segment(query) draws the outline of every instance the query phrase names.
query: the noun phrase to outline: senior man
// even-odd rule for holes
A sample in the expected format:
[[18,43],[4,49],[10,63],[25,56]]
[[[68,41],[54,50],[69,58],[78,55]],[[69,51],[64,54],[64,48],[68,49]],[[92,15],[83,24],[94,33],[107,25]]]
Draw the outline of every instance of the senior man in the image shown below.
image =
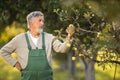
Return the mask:
[[[59,40],[55,40],[53,35],[45,32],[43,32],[44,20],[44,14],[42,12],[38,11],[34,11],[27,15],[27,22],[29,30],[26,32],[18,35],[14,38],[8,43],[5,46],[1,48],[0,53],[5,60],[12,66],[17,68],[21,73],[21,80],[53,80],[53,72],[51,67],[52,53],[51,55],[52,48],[57,52],[65,53],[68,48],[67,48],[66,44],[69,43],[70,37],[74,32],[74,31],[67,30],[68,35],[65,42],[63,43],[62,44]],[[17,54],[18,60],[14,59],[11,55],[14,51]]]

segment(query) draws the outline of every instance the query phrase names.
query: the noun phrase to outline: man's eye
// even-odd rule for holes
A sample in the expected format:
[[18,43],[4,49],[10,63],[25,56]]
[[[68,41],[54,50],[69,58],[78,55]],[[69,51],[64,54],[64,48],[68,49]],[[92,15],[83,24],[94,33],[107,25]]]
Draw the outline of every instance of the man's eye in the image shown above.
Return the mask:
[[42,22],[40,21],[44,22],[45,21],[41,19],[38,21]]

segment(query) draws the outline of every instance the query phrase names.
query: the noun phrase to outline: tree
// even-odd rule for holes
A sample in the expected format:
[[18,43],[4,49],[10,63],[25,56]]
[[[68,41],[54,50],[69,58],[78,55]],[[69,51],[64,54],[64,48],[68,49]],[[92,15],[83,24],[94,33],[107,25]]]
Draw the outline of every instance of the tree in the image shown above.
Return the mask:
[[[120,32],[120,28],[119,30],[118,27],[109,21],[106,16],[103,17],[98,15],[91,10],[91,6],[89,4],[85,4],[84,2],[81,4],[74,4],[71,10],[71,7],[66,9],[64,8],[63,10],[57,9],[54,10],[55,13],[57,13],[61,21],[64,22],[64,25],[69,25],[68,29],[69,28],[73,28],[74,27],[76,31],[73,37],[72,38],[72,44],[71,46],[72,52],[70,50],[68,57],[71,57],[71,60],[69,61],[74,60],[77,58],[81,61],[84,67],[83,69],[85,70],[85,79],[88,80],[95,80],[95,75],[94,64],[97,63],[97,64],[102,66],[104,70],[105,68],[106,70],[106,65],[109,65],[110,67],[109,63],[115,63],[120,64],[119,59],[119,52],[120,54],[119,48],[120,50],[119,43],[120,39],[117,34]],[[65,36],[65,30],[67,26],[64,26],[62,30],[58,31],[58,36],[61,40],[63,36],[64,38]],[[70,64],[73,63],[72,61]],[[77,6],[80,5],[82,6]],[[72,57],[71,56],[72,53]],[[116,45],[118,46],[115,46]],[[72,75],[72,72],[71,73]]]

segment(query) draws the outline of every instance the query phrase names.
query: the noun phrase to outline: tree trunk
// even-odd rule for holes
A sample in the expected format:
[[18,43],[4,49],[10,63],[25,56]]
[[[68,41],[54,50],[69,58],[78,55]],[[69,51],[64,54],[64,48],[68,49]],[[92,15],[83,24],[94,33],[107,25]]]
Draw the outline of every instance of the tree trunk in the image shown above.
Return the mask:
[[68,53],[68,66],[69,76],[68,80],[74,80],[74,79],[76,72],[75,61],[72,61],[72,59],[73,51],[71,49]]
[[95,73],[94,64],[96,64],[92,61],[89,61],[88,60],[87,65],[85,69],[85,80],[95,80]]

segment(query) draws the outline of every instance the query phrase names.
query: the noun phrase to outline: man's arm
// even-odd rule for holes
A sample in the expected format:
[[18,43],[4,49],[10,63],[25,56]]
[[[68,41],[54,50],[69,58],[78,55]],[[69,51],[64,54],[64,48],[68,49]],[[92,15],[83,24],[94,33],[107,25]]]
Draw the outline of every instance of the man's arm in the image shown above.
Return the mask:
[[11,56],[11,55],[16,49],[16,38],[13,38],[13,39],[0,49],[0,54],[11,66],[15,67],[20,70],[21,70],[21,66],[20,66],[19,62],[16,62],[18,61]]
[[57,39],[53,39],[53,45],[52,43],[54,51],[57,52],[64,53],[68,51],[69,47],[67,47],[67,44],[70,44],[70,42],[66,40],[64,43],[63,43]]

